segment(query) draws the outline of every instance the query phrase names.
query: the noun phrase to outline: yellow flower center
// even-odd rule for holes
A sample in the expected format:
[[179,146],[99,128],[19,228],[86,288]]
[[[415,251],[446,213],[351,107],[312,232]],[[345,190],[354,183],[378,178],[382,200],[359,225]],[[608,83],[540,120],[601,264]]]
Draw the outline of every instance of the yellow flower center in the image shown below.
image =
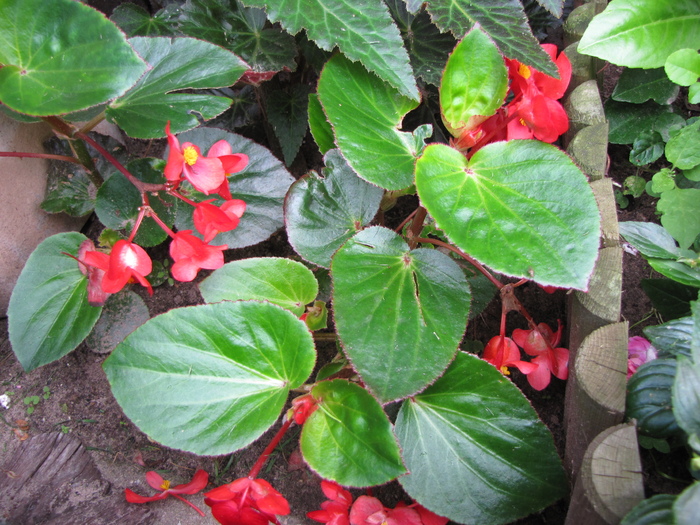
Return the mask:
[[189,146],[184,148],[183,152],[184,162],[191,166],[197,162],[199,155],[194,147]]
[[170,481],[165,479],[161,485],[161,489],[164,490],[168,490],[170,486]]
[[527,127],[527,125],[526,121],[522,118],[520,118],[519,121],[519,123],[523,126]]
[[523,64],[522,63],[519,67],[518,71],[520,75],[526,79],[529,79],[531,75],[531,68]]
[[505,375],[510,375],[510,372],[507,366],[503,365],[500,369],[501,372]]

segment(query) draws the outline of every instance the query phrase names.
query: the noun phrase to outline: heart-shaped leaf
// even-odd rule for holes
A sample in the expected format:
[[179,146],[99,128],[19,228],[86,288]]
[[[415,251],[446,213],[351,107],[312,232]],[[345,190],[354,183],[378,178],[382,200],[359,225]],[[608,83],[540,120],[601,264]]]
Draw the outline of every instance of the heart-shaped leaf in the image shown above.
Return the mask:
[[326,268],[330,267],[331,257],[342,244],[358,231],[368,225],[377,212],[384,193],[382,189],[372,185],[359,178],[343,158],[338,150],[331,150],[324,158],[326,167],[320,176],[313,171],[292,184],[285,201],[285,218],[289,242],[300,255],[309,261]]
[[72,112],[105,102],[123,94],[138,80],[147,67],[126,41],[122,32],[101,13],[81,3],[70,0],[57,0],[50,2],[39,0],[4,0],[0,7],[0,101],[13,110],[32,115],[52,115]]
[[395,429],[409,474],[398,480],[410,496],[427,508],[440,515],[460,523],[507,523],[543,508],[567,493],[566,479],[551,436],[523,394],[494,367],[470,354],[459,353],[447,372],[433,385],[422,393],[405,401],[398,415]]
[[266,90],[266,105],[267,117],[281,146],[285,164],[291,166],[298,153],[307,131],[308,123],[308,111],[309,89],[307,85],[293,85],[286,89],[272,90]]
[[83,234],[71,232],[58,234],[44,240],[29,257],[12,292],[8,308],[10,342],[17,357],[25,370],[29,371],[58,359],[70,352],[89,335],[103,308],[89,306],[87,295],[87,278],[81,273],[78,262],[65,253],[77,256],[79,246],[86,238]]
[[359,386],[344,380],[333,380],[318,383],[312,390],[311,394],[318,404],[318,408],[304,424],[300,440],[302,453],[309,466],[323,478],[333,480],[343,485],[361,487],[383,484],[406,472],[401,459],[399,448],[387,417],[382,408],[370,394]]
[[312,272],[304,265],[291,259],[271,257],[251,258],[231,262],[216,270],[198,285],[205,301],[210,303],[225,300],[265,300],[289,310],[297,316],[304,313],[306,305],[316,298],[318,291],[318,284]]
[[396,90],[362,67],[339,54],[328,61],[321,74],[318,85],[318,97],[333,128],[338,146],[350,165],[363,179],[387,189],[402,189],[412,185],[416,158],[418,153],[413,134],[399,131],[403,117],[418,105],[416,101],[399,94]]
[[447,367],[455,354],[466,327],[470,300],[470,290],[463,272],[451,258],[435,250],[427,249],[410,250],[401,237],[384,227],[372,227],[360,232],[343,245],[334,256],[331,267],[333,282],[333,299],[336,327],[345,352],[371,392],[383,403],[414,394],[433,382]]
[[230,106],[231,99],[209,95],[190,93],[171,93],[176,90],[224,87],[234,84],[249,67],[242,60],[232,53],[213,44],[192,38],[146,37],[135,37],[128,41],[151,68],[128,93],[109,105],[106,111],[107,117],[121,128],[131,137],[144,139],[164,137],[166,121],[171,121],[171,132],[176,133],[199,126],[198,117],[208,120],[220,114]]
[[[273,233],[283,226],[283,200],[294,179],[283,165],[269,150],[242,136],[214,128],[199,128],[179,135],[180,143],[191,142],[199,146],[204,153],[217,141],[225,140],[231,144],[233,153],[242,153],[248,156],[249,162],[245,169],[229,177],[229,187],[233,197],[244,200],[247,206],[238,228],[232,231],[219,234],[212,242],[213,245],[226,244],[230,248],[239,248],[256,244],[265,240]],[[178,209],[176,225],[180,230],[189,229],[194,230],[191,207],[181,205]]]
[[103,365],[115,397],[126,414],[139,428],[153,439],[167,446],[203,455],[227,454],[250,444],[274,423],[284,406],[289,390],[300,386],[311,374],[315,361],[315,351],[312,337],[305,324],[288,311],[268,302],[225,302],[174,309],[145,323],[119,344]]
[[586,289],[598,253],[600,217],[596,203],[585,176],[562,151],[551,145],[532,140],[491,143],[477,152],[470,160],[453,148],[439,144],[427,146],[417,165],[416,186],[422,203],[451,241],[471,256],[498,272],[517,277],[530,278],[541,284],[560,287]]

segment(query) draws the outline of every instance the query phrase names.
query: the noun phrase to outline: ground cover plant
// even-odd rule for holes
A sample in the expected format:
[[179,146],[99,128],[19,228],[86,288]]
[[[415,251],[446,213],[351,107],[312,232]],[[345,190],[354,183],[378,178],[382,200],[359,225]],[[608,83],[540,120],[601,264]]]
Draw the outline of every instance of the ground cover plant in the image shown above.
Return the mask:
[[[323,478],[327,503],[310,518],[323,522],[371,523],[392,518],[402,523],[508,522],[542,508],[566,494],[565,475],[550,435],[522,393],[508,379],[509,368],[518,368],[537,391],[568,375],[568,350],[559,346],[562,330],[533,320],[517,298],[517,287],[530,280],[544,287],[586,289],[598,251],[599,215],[584,173],[553,143],[569,124],[561,103],[572,71],[567,57],[532,36],[522,5],[514,1],[495,11],[485,3],[453,2],[372,2],[360,10],[345,2],[322,3],[333,16],[323,23],[307,14],[320,7],[311,1],[291,7],[284,2],[171,2],[153,15],[125,3],[109,20],[81,3],[60,0],[62,17],[41,1],[0,2],[0,19],[7,28],[0,52],[0,102],[15,118],[45,120],[66,142],[67,154],[52,157],[83,166],[70,180],[57,181],[45,204],[46,210],[96,215],[105,228],[97,243],[78,233],[59,234],[44,241],[31,256],[12,295],[8,314],[12,348],[27,372],[61,358],[102,326],[126,323],[127,335],[104,362],[105,374],[124,413],[156,443],[202,455],[222,455],[248,446],[282,418],[282,426],[247,476],[208,491],[205,500],[220,523],[267,523],[290,511],[284,497],[259,475],[263,464],[292,425],[302,426],[300,444],[304,462]],[[237,120],[247,121],[245,96],[263,99],[264,116],[287,165],[293,162],[308,123],[325,165],[296,181],[271,151],[231,131]],[[214,271],[198,285],[206,304],[175,309],[148,320],[129,282],[148,289],[169,277],[188,283],[203,269]],[[125,158],[89,130],[105,118],[136,139],[168,138],[164,158]],[[479,357],[462,349],[468,320],[497,292],[501,300],[500,328]],[[283,225],[299,258],[257,257],[224,264],[224,250],[260,243]],[[353,501],[343,487],[372,487],[397,479],[414,502],[391,509],[369,494]],[[126,494],[134,504],[196,492],[207,486],[203,473],[174,488],[156,472],[146,478],[159,495]],[[410,194],[420,203],[395,230],[382,225],[382,212]],[[330,337],[338,342],[338,357],[314,372],[317,356],[314,339]],[[156,265],[146,250],[168,240],[171,263]],[[529,329],[507,333],[506,314],[514,310],[525,317]],[[561,16],[562,3],[542,1],[541,6]],[[285,85],[276,76],[282,70],[292,80]]]

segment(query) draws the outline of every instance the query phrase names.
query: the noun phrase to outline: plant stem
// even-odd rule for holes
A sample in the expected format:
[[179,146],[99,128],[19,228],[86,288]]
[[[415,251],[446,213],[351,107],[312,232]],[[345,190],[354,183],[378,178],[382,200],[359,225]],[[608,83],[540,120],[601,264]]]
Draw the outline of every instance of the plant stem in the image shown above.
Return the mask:
[[414,215],[408,234],[408,242],[410,249],[414,249],[418,243],[419,236],[422,231],[424,222],[427,215],[427,211],[423,206],[419,206]]
[[41,153],[19,152],[0,152],[0,157],[32,158],[39,158],[57,160],[74,163],[80,165],[82,165],[78,160],[72,157],[60,155],[48,154]]
[[293,422],[293,418],[289,418],[284,423],[277,433],[272,439],[261,455],[251,469],[248,475],[249,479],[255,479],[267,460],[281,440]]
[[104,181],[104,180],[98,170],[97,170],[92,158],[89,153],[85,144],[82,140],[70,140],[69,144],[72,150],[83,166],[86,170],[89,178],[96,188],[100,188]]
[[198,512],[201,516],[205,516],[205,513],[195,505],[189,501],[178,494],[177,494],[170,492],[169,494],[184,502],[185,503],[190,506]]

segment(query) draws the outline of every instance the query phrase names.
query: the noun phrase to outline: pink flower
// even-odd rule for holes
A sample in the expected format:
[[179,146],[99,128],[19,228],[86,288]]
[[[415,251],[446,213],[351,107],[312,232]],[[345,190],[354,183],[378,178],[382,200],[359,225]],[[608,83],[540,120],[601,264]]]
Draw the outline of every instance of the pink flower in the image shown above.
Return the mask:
[[200,269],[217,269],[224,265],[223,251],[228,247],[226,245],[216,246],[211,246],[192,234],[192,230],[184,230],[175,233],[170,245],[170,254],[174,261],[171,271],[174,278],[183,282],[188,282],[193,280]]
[[498,335],[493,337],[486,345],[482,358],[493,365],[505,375],[509,374],[508,367],[516,366],[523,374],[529,374],[533,372],[537,369],[536,365],[520,359],[520,351],[518,347],[512,339]]
[[135,280],[148,289],[149,293],[152,294],[152,288],[150,284],[144,277],[152,272],[152,261],[143,248],[131,242],[122,239],[115,243],[109,255],[98,251],[85,251],[83,262],[104,272],[101,282],[102,290],[109,294],[118,292],[129,282]]
[[178,485],[171,488],[169,481],[165,480],[155,471],[150,471],[146,473],[146,482],[153,488],[162,492],[150,497],[140,496],[129,489],[125,489],[125,497],[128,502],[141,504],[164,499],[171,495],[179,499],[194,508],[200,515],[204,516],[204,514],[200,509],[190,502],[181,497],[180,494],[194,494],[204,489],[208,482],[208,474],[203,470],[199,469],[195,473],[192,479],[189,483]]
[[558,378],[564,380],[568,378],[568,365],[569,353],[568,349],[558,348],[562,331],[561,323],[555,334],[546,323],[540,323],[537,330],[525,330],[517,329],[513,331],[513,340],[529,355],[534,357],[530,363],[536,366],[536,369],[529,373],[527,377],[529,383],[536,390],[542,390],[547,387],[550,382],[552,373]]
[[276,515],[286,515],[291,512],[287,500],[266,481],[262,479],[240,478],[228,484],[213,489],[205,494],[205,503],[212,508],[212,513],[215,519],[223,525],[266,525],[270,522],[280,525]]
[[385,508],[379,500],[373,497],[367,496],[360,496],[352,506],[350,513],[350,525],[423,525],[420,515],[413,508],[402,506],[398,506],[394,509]]
[[638,367],[647,362],[657,358],[657,351],[646,338],[635,336],[628,339],[628,361],[627,378],[629,379],[636,371]]
[[193,214],[193,220],[198,232],[202,234],[206,243],[210,242],[218,233],[230,231],[238,227],[240,221],[240,217],[244,214],[246,208],[246,204],[243,200],[234,199],[228,200],[219,207],[210,203],[215,199],[211,199],[203,202],[197,203]]

